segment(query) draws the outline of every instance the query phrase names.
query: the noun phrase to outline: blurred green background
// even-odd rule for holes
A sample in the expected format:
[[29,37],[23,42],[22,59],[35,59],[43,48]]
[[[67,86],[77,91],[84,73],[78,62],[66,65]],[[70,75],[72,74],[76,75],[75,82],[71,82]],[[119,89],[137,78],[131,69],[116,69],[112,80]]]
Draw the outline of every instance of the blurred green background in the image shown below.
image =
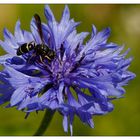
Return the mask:
[[[115,107],[114,111],[106,115],[102,116],[97,116],[93,117],[95,128],[93,129],[86,125],[82,124],[79,118],[75,117],[73,126],[74,130],[74,135],[90,135],[94,136],[119,135],[123,136],[126,135],[140,135],[140,79],[139,75],[140,71],[140,12],[140,5],[109,5],[105,4],[95,5],[97,4],[83,5],[78,4],[74,5],[69,5],[71,16],[76,21],[80,21],[82,22],[78,29],[79,32],[84,31],[91,31],[91,25],[94,24],[100,30],[106,27],[111,27],[112,32],[109,41],[114,42],[120,45],[125,44],[125,49],[131,48],[131,52],[128,54],[134,57],[134,59],[131,65],[130,70],[134,72],[137,76],[134,80],[130,82],[128,86],[125,88],[126,90],[125,98],[113,101]],[[24,118],[25,113],[18,111],[14,108],[10,109],[5,109],[4,106],[0,106],[0,135],[10,136],[14,135],[18,136],[21,135],[30,136],[35,132],[39,125],[45,112],[39,112],[39,114],[32,113],[26,121]],[[30,21],[34,13],[38,13],[41,17],[43,22],[45,21],[44,10],[44,5],[34,5],[32,4],[28,5],[22,4],[10,5],[6,5],[0,4],[0,39],[3,39],[3,28],[5,27],[9,29],[13,34],[15,24],[18,19],[20,19],[22,29],[30,30]],[[66,135],[70,135],[70,133],[64,133],[62,125],[62,116],[58,113],[56,113],[45,135],[51,135],[55,136]],[[58,21],[60,19],[61,15],[64,5],[57,5],[53,4],[51,7]],[[0,47],[0,54],[5,53]]]

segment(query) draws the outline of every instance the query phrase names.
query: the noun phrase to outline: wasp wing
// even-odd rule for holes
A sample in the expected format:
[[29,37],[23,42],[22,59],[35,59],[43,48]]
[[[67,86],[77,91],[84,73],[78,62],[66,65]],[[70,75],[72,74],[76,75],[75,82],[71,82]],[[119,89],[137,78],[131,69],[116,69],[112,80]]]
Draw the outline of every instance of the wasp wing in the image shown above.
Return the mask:
[[41,19],[39,15],[37,14],[34,15],[34,16],[36,23],[36,24],[38,31],[39,34],[42,42],[44,45],[43,35],[41,23]]

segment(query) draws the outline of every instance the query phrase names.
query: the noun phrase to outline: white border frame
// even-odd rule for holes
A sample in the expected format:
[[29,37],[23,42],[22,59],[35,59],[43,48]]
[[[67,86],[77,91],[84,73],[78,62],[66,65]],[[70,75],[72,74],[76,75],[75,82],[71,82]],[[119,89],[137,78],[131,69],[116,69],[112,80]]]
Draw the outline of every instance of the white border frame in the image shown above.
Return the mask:
[[[0,1],[0,4],[140,4],[140,1],[136,0],[112,0],[114,1],[110,0],[57,0],[59,1],[53,0],[29,0],[31,1],[27,0],[12,0],[14,1],[8,0],[2,0],[4,1]],[[67,139],[67,140],[71,140],[71,139],[75,140],[79,139],[80,140],[86,140],[84,139],[93,140],[140,140],[140,137],[136,137],[132,136],[128,137],[122,137],[118,136],[112,137],[113,136],[102,137],[92,136],[88,137],[82,136],[84,137],[73,137],[75,136],[69,137],[67,135]],[[19,136],[14,137],[0,136],[0,139],[3,140],[9,140],[7,139],[14,140],[25,140],[25,137],[28,140],[39,140],[37,139],[44,140],[56,140],[56,138],[60,138],[61,140],[65,140],[66,138],[66,137],[44,137],[46,136],[42,137],[28,137],[24,136],[18,137]]]
[[129,4],[127,3],[132,4],[140,4],[140,1],[136,0],[29,0],[31,1],[27,0],[11,0],[13,1],[9,0],[2,0],[4,1],[0,1],[1,4],[10,4],[8,3],[13,4],[32,4],[30,3],[39,4],[47,4],[45,3],[50,4]]

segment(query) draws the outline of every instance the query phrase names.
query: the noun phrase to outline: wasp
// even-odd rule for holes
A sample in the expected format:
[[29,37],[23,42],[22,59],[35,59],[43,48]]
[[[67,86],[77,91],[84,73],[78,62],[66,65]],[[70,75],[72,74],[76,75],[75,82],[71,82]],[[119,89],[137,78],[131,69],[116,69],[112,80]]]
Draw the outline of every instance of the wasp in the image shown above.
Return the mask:
[[17,52],[16,52],[18,56],[21,55],[22,55],[31,51],[35,51],[34,52],[30,59],[35,56],[39,57],[40,62],[44,63],[43,62],[46,58],[48,62],[51,62],[55,57],[55,52],[47,46],[44,42],[42,29],[40,16],[37,14],[35,14],[34,17],[38,32],[41,39],[42,44],[41,42],[41,44],[36,44],[34,41],[27,43],[22,44],[17,50]]

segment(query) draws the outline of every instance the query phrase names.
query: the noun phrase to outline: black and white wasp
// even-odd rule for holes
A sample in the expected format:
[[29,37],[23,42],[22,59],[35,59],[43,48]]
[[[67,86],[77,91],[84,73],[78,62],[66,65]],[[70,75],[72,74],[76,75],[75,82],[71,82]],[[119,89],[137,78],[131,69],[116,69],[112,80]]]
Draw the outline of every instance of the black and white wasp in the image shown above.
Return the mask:
[[[54,59],[56,54],[55,53],[54,51],[47,46],[44,42],[43,35],[42,31],[41,20],[38,14],[35,14],[34,17],[38,31],[40,37],[42,42],[42,44],[36,44],[34,41],[27,43],[22,44],[17,50],[17,55],[19,55],[17,56],[22,55],[29,52],[33,50],[34,51],[33,55],[38,56],[40,61],[40,62],[44,63],[43,62],[46,58],[48,62],[50,62]],[[31,57],[33,57],[32,55]]]

